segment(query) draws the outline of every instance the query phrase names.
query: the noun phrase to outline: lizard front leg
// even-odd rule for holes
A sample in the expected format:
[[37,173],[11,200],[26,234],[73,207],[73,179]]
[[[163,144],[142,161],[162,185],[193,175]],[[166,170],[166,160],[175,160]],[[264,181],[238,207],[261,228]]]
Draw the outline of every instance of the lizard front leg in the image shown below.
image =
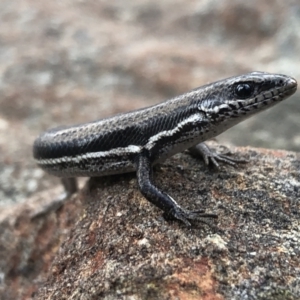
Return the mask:
[[139,188],[144,197],[153,204],[159,208],[163,210],[166,216],[174,218],[183,222],[188,226],[191,226],[189,220],[201,220],[201,218],[217,218],[216,214],[206,214],[204,209],[200,210],[190,211],[184,209],[170,196],[166,193],[157,188],[153,183],[152,172],[152,166],[151,161],[149,157],[146,153],[142,153],[138,155],[136,164],[137,168],[137,177]]

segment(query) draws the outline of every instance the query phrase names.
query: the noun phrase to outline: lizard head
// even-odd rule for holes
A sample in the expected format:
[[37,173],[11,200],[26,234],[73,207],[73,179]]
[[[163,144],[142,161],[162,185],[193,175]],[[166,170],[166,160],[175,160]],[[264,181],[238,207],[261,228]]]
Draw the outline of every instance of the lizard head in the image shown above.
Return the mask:
[[291,77],[285,75],[273,74],[262,72],[253,72],[246,74],[226,79],[204,86],[202,92],[203,97],[198,104],[198,109],[205,114],[206,118],[213,122],[217,122],[225,120],[234,120],[232,126],[251,115],[266,109],[287,98],[293,94],[297,88],[297,81]]

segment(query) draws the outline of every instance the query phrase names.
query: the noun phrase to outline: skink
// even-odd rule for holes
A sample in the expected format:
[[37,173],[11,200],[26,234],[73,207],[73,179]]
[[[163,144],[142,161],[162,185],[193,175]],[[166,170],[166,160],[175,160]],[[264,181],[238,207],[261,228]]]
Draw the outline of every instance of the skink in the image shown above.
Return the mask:
[[207,164],[211,162],[218,167],[218,161],[233,164],[241,161],[225,155],[219,155],[211,151],[203,142],[218,135],[243,120],[278,103],[295,93],[297,86],[296,80],[288,76],[261,72],[250,73],[225,79],[200,87],[162,103],[146,108],[79,125],[54,129],[44,132],[35,140],[33,148],[33,156],[38,165],[47,172],[62,178],[66,189],[69,194],[76,192],[77,187],[75,177],[82,176],[92,177],[131,172],[136,172],[139,189],[146,199],[164,211],[166,215],[182,221],[188,226],[192,220],[208,217],[217,217],[217,215],[207,213],[203,210],[191,211],[184,209],[169,195],[154,185],[152,177],[152,166],[179,152],[187,149],[202,156]]

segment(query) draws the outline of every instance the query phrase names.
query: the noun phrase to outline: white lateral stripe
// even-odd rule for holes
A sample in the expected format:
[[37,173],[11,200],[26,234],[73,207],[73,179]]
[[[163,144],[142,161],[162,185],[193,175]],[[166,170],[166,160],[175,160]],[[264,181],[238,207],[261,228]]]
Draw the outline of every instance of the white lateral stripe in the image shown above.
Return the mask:
[[53,165],[61,163],[75,162],[78,163],[83,160],[91,158],[101,158],[106,157],[111,155],[122,154],[139,153],[142,147],[134,145],[130,145],[126,147],[122,147],[110,150],[109,151],[93,152],[82,154],[72,157],[64,156],[64,157],[49,159],[37,159],[36,162],[40,165]]
[[[134,153],[139,153],[143,146],[129,145],[130,146],[117,148],[108,151],[92,152],[87,153],[78,155],[73,157],[66,156],[58,158],[48,159],[38,159],[36,160],[39,165],[53,165],[63,163],[73,162],[78,163],[81,161],[91,158],[103,158],[108,157],[111,155],[120,155]],[[145,147],[146,149],[150,149],[160,138],[167,136],[171,136],[180,130],[185,124],[196,122],[200,120],[200,114],[194,114],[188,118],[179,123],[178,123],[176,127],[170,130],[163,131],[151,137]]]
[[163,131],[151,137],[145,147],[148,149],[151,149],[152,145],[156,143],[161,137],[170,136],[171,136],[181,129],[183,126],[189,123],[192,123],[200,120],[200,114],[195,114],[193,115],[179,123],[178,124],[176,127],[170,130]]

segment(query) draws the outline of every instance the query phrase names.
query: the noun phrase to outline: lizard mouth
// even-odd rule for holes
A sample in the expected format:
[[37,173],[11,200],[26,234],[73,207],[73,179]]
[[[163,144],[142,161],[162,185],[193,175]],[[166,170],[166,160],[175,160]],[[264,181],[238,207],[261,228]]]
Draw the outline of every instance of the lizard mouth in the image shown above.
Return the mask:
[[244,108],[248,110],[253,108],[255,109],[259,108],[264,105],[265,105],[267,109],[271,104],[271,103],[275,103],[280,102],[292,95],[296,92],[297,88],[297,83],[295,79],[291,78],[289,78],[285,83],[285,84],[280,87],[277,88],[270,93],[270,91],[266,92],[262,94],[263,99],[261,100],[256,99],[256,101],[255,102],[245,106]]

